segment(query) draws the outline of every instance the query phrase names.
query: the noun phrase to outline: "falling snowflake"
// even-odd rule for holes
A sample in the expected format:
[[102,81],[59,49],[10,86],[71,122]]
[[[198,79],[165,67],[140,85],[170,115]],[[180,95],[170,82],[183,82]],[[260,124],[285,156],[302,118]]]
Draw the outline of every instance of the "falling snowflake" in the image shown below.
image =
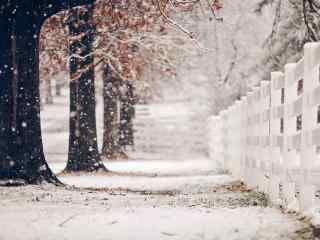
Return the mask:
[[39,171],[46,171],[47,170],[47,166],[45,164],[39,167]]

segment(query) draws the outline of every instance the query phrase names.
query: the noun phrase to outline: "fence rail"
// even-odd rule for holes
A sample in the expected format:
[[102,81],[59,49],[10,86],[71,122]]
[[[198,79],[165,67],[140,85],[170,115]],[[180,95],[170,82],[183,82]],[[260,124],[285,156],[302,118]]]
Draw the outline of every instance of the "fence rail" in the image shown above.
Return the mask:
[[317,202],[316,193],[320,188],[320,61],[320,43],[307,43],[304,48],[304,57],[299,62],[287,64],[283,72],[271,72],[271,81],[261,81],[260,86],[253,89],[227,109],[220,112],[218,116],[211,117],[209,121],[210,137],[210,156],[236,177],[244,180],[250,187],[255,187],[268,194],[274,202],[279,202],[288,206],[296,201],[299,210],[305,210],[310,208]]
[[196,121],[190,116],[177,116],[173,115],[167,116],[153,116],[150,109],[146,105],[143,109],[143,115],[141,109],[139,105],[134,123],[134,127],[135,151],[142,153],[151,153],[175,159],[184,158],[190,155],[197,155],[206,153],[208,148],[207,133],[205,128],[206,122]]

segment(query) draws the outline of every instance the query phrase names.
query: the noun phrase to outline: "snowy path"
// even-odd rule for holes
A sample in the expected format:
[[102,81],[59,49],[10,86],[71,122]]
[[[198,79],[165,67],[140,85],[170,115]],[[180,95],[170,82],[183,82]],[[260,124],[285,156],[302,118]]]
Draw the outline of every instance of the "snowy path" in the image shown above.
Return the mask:
[[310,239],[310,230],[307,224],[297,220],[296,216],[282,214],[279,210],[267,206],[263,195],[247,190],[228,175],[220,175],[209,168],[211,162],[199,159],[192,162],[151,161],[147,162],[132,161],[128,162],[114,162],[107,165],[114,173],[110,175],[80,176],[61,176],[62,181],[81,188],[71,187],[67,189],[50,186],[34,186],[10,188],[0,188],[0,240],[29,239],[89,239],[142,240],[146,239],[196,240],[200,239],[217,240],[279,239]]

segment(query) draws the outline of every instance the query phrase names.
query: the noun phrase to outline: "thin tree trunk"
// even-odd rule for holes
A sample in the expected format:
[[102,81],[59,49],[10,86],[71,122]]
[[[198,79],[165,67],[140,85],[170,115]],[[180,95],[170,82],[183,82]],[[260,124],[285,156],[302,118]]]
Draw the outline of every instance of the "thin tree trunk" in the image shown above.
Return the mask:
[[53,104],[52,86],[52,82],[50,76],[49,78],[45,80],[45,104]]
[[122,102],[121,106],[120,131],[120,145],[124,151],[126,148],[126,146],[133,146],[134,141],[133,136],[133,118],[135,114],[134,111],[134,100],[133,89],[131,83],[127,81],[127,82],[124,83],[122,87],[123,89],[121,97],[121,102]]
[[114,77],[110,66],[106,65],[104,72],[103,81],[104,86],[103,87],[103,92],[104,114],[104,125],[103,140],[102,155],[108,159],[113,159],[117,158],[118,150],[119,129],[118,128],[118,86],[117,79]]
[[55,95],[58,96],[62,96],[62,91],[63,83],[61,83],[61,79],[57,80],[56,78],[55,93]]

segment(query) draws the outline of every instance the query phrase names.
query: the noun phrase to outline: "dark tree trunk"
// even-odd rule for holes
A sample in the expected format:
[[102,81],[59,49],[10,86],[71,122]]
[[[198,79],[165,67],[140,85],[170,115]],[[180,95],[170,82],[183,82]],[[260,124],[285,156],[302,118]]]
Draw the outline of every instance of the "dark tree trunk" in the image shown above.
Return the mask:
[[11,115],[13,98],[12,93],[12,81],[13,77],[12,64],[12,52],[11,29],[9,26],[13,25],[12,19],[9,19],[9,16],[5,16],[0,19],[0,30],[1,34],[0,49],[1,54],[0,55],[0,179],[13,178],[14,173],[12,171],[14,167],[10,164],[14,160],[11,158],[9,146],[11,146]]
[[55,95],[58,96],[62,96],[62,91],[63,83],[59,82],[62,80],[56,80],[55,91]]
[[120,146],[125,150],[126,146],[133,146],[134,142],[133,129],[133,119],[135,114],[134,103],[134,96],[132,84],[128,81],[123,83],[122,87],[121,102],[120,124]]
[[[65,171],[69,172],[80,171],[91,171],[106,170],[100,158],[97,143],[95,104],[94,68],[93,55],[91,55],[95,29],[92,23],[93,5],[89,5],[81,9],[71,9],[68,21],[71,38],[70,53],[80,55],[81,57],[75,56],[71,56],[70,61],[70,125],[69,146],[68,161]],[[78,34],[84,34],[81,38]]]
[[47,80],[46,78],[45,85],[45,104],[53,104],[52,86],[52,82],[50,78],[48,78]]
[[18,55],[16,56],[18,72],[17,93],[17,100],[15,144],[13,145],[17,147],[15,152],[18,153],[18,158],[21,162],[22,167],[20,170],[31,183],[42,178],[47,181],[51,181],[54,177],[47,164],[44,157],[41,132],[40,111],[39,77],[39,58],[38,39],[40,30],[40,26],[34,27],[34,22],[30,21],[30,17],[26,16],[18,18],[22,21],[19,25],[18,32],[16,35],[16,43]]
[[38,183],[44,181],[56,184],[61,184],[48,167],[44,157],[41,133],[40,116],[38,44],[39,33],[42,24],[46,18],[61,10],[82,4],[92,3],[92,0],[48,0],[44,1],[32,0],[5,0],[0,2],[0,86],[0,180],[9,183],[22,181],[26,183]]
[[0,26],[2,35],[1,40],[0,51],[6,53],[0,57],[1,61],[0,113],[0,134],[1,141],[0,151],[1,160],[0,179],[22,180],[28,183],[38,183],[44,181],[59,184],[58,180],[53,174],[46,163],[43,152],[40,121],[39,73],[39,62],[38,41],[39,33],[43,16],[39,17],[30,4],[21,4],[20,8],[16,8],[16,12],[12,16],[12,9],[9,9],[1,15]]
[[104,114],[104,125],[103,140],[102,155],[108,159],[116,159],[119,151],[118,140],[119,142],[119,135],[118,112],[118,98],[119,93],[118,89],[119,81],[115,77],[110,67],[111,66],[106,65],[104,72],[103,81],[104,86],[103,87],[103,92]]

